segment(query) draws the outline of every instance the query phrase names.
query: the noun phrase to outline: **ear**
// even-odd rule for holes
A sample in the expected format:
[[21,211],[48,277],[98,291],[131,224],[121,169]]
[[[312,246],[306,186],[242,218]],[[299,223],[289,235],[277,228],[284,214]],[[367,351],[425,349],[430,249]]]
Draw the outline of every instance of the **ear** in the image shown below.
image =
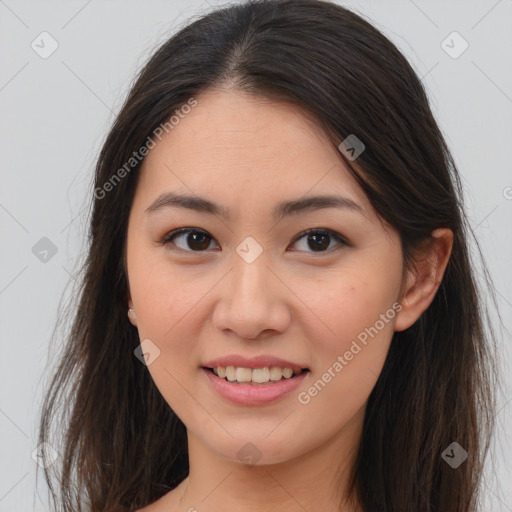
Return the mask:
[[[132,324],[132,325],[137,326],[136,312],[135,312],[133,304],[130,293],[128,290],[127,295],[127,305],[128,303],[127,312],[128,316],[129,320]],[[133,310],[128,312],[128,311],[129,309]]]
[[408,271],[405,284],[402,289],[400,302],[402,308],[397,315],[394,330],[402,331],[413,325],[420,316],[429,306],[433,300],[443,279],[444,273],[450,257],[453,244],[453,232],[447,228],[440,228],[433,231],[430,238],[420,248],[414,258],[413,270]]

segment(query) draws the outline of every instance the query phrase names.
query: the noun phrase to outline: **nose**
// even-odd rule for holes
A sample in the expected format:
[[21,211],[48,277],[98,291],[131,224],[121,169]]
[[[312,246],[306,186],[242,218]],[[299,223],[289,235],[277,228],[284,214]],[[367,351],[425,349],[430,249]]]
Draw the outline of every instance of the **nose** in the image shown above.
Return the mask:
[[261,256],[250,264],[237,255],[234,259],[232,269],[225,278],[219,289],[220,296],[213,314],[213,323],[216,328],[223,331],[231,331],[241,338],[251,340],[275,336],[288,328],[291,316],[286,301],[286,294],[290,292],[269,266],[267,259]]

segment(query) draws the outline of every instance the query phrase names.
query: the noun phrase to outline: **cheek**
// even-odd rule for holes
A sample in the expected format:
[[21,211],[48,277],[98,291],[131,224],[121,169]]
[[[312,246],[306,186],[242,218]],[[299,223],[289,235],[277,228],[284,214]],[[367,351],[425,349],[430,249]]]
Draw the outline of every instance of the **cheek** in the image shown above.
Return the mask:
[[[298,399],[311,427],[328,430],[334,434],[339,427],[346,424],[364,407],[383,367],[393,334],[394,318],[397,312],[393,309],[394,289],[389,282],[364,279],[353,273],[351,278],[330,287],[323,294],[322,303],[318,302],[315,310],[329,329],[316,320],[316,331],[312,327],[309,333],[310,350],[313,355],[314,369],[308,384],[302,391]],[[315,418],[324,418],[327,410],[329,411],[329,424]]]
[[[155,257],[154,252],[145,248],[142,243],[138,245],[134,243],[128,247],[127,267],[129,279],[130,294],[133,302],[137,320],[137,328],[141,342],[148,339],[155,344],[160,353],[158,357],[158,363],[161,363],[166,354],[166,340],[173,331],[173,326],[178,322],[181,309],[180,304],[185,304],[177,292],[181,289],[180,281],[175,272],[171,274],[169,265],[165,265]],[[157,360],[149,366],[157,365]]]
[[148,368],[155,382],[169,402],[175,403],[175,399],[183,394],[179,384],[185,385],[191,379],[191,370],[197,366],[198,372],[202,355],[197,340],[201,339],[201,331],[209,320],[209,311],[207,307],[208,294],[219,279],[218,273],[208,270],[205,265],[179,266],[171,261],[162,253],[156,255],[150,251],[142,252],[138,254],[134,252],[131,261],[129,260],[130,289],[137,316],[137,327],[141,341],[145,339],[151,340],[159,349],[159,357]]
[[[318,367],[324,371],[337,361],[337,357],[346,355],[344,365],[379,374],[385,359],[394,330],[394,323],[399,305],[396,301],[401,279],[401,268],[398,261],[388,261],[387,269],[375,264],[371,265],[362,258],[336,272],[317,282],[314,287],[304,281],[300,295],[308,298],[306,304],[310,307],[304,310],[304,319],[309,319],[302,326],[309,331],[306,337],[310,344],[310,350]],[[345,370],[345,374],[352,373]]]
[[152,379],[167,403],[182,417],[188,418],[187,412],[190,408],[190,396],[187,391],[190,387],[191,367],[199,363],[194,351],[199,329],[204,319],[200,318],[201,312],[200,301],[210,287],[204,278],[192,277],[190,273],[170,264],[165,257],[156,258],[149,253],[134,252],[128,266],[130,281],[130,291],[137,315],[137,326],[140,340],[150,340],[149,349],[158,354],[147,367]]
[[136,311],[139,331],[147,337],[152,336],[162,342],[168,337],[176,325],[198,301],[201,292],[202,282],[190,276],[190,272],[185,271],[169,261],[162,249],[136,247],[129,253],[128,268],[131,295]]

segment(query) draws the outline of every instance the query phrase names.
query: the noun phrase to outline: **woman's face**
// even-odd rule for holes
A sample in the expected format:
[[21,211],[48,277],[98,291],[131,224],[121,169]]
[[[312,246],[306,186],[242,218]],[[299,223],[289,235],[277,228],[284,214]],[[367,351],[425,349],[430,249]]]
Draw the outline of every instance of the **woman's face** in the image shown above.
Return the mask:
[[[360,432],[366,402],[383,366],[401,306],[397,303],[402,283],[402,256],[399,235],[380,221],[370,203],[320,129],[292,105],[259,99],[231,90],[211,90],[196,98],[198,105],[188,110],[145,158],[129,221],[127,249],[130,319],[137,327],[150,374],[165,400],[185,424],[190,435],[213,453],[234,460],[268,464],[291,460],[333,439],[356,439]],[[222,364],[250,368],[234,372],[236,378],[282,379],[265,384],[231,383],[203,368],[222,358],[240,358]],[[309,369],[289,380],[278,371],[263,368],[285,366]],[[313,196],[341,196],[338,207],[318,201],[299,205]],[[165,194],[191,197],[195,202],[171,201]],[[170,238],[169,233],[180,228],[191,230]],[[279,208],[282,203],[300,201],[296,207]],[[218,213],[212,213],[210,203],[217,205]]]

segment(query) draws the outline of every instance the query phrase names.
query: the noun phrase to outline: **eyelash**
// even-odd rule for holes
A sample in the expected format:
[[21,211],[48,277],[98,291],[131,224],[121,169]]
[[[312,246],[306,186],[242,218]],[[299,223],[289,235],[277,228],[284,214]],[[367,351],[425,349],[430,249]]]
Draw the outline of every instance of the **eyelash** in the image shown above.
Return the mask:
[[[312,228],[300,233],[291,244],[294,244],[306,236],[312,234],[318,234],[329,235],[339,243],[340,247],[333,249],[332,248],[325,251],[304,251],[306,252],[310,252],[314,254],[329,254],[345,246],[352,246],[345,238],[335,231],[328,229]],[[159,243],[163,246],[167,246],[177,237],[182,234],[195,233],[204,234],[212,240],[215,240],[206,231],[195,228],[179,228],[168,233]],[[199,254],[206,252],[206,250],[200,251],[187,250],[178,247],[179,251]]]

